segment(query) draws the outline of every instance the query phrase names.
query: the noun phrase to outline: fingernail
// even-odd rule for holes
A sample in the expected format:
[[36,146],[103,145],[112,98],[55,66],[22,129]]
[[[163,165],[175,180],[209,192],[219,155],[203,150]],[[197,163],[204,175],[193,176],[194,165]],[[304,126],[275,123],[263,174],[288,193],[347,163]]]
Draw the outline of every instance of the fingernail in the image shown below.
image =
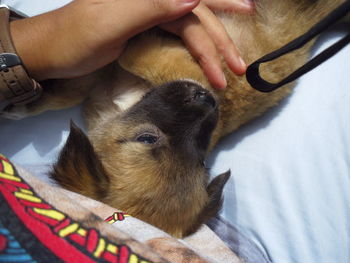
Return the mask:
[[254,1],[252,0],[244,0],[244,2],[246,5],[253,6],[254,5]]
[[247,65],[246,64],[242,58],[243,57],[239,57],[238,60],[241,67],[242,68],[246,69]]
[[177,0],[177,2],[181,5],[186,5],[184,6],[191,5],[192,5],[198,2],[198,0]]
[[241,2],[242,7],[243,7],[250,10],[253,9],[254,5],[254,1],[249,0],[245,0]]
[[221,86],[217,88],[224,89],[227,87],[227,81],[224,73],[222,73],[222,86]]

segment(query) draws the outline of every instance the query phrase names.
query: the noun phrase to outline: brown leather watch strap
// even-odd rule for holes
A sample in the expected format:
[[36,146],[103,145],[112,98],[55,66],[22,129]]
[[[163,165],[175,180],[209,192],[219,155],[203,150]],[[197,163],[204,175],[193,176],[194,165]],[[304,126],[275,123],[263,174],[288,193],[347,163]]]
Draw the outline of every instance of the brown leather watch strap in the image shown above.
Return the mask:
[[26,104],[33,101],[39,97],[42,91],[41,85],[29,77],[20,59],[16,54],[16,51],[13,45],[10,33],[9,23],[10,15],[10,9],[2,4],[0,7],[0,100],[5,99],[14,104]]

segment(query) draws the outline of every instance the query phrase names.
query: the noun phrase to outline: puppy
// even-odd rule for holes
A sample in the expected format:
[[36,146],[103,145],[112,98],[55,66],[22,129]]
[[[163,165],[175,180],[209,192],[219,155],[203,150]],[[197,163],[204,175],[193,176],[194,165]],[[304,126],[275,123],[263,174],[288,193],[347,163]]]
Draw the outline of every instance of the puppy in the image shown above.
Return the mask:
[[[7,116],[20,117],[24,115],[37,114],[47,109],[58,109],[77,104],[85,99],[85,118],[89,135],[89,139],[73,124],[69,137],[51,174],[54,179],[64,187],[102,201],[156,226],[177,237],[181,237],[192,233],[208,218],[216,214],[220,207],[222,190],[229,177],[229,173],[221,174],[208,184],[208,172],[204,165],[205,156],[220,138],[233,131],[246,122],[258,116],[276,104],[290,92],[293,83],[269,94],[257,92],[251,88],[244,77],[237,76],[225,69],[228,86],[224,92],[212,89],[197,63],[191,57],[178,39],[154,32],[148,32],[133,39],[118,62],[83,78],[52,83],[45,91],[42,100],[23,107],[12,107],[7,110]],[[256,15],[236,15],[218,14],[246,62],[250,63],[263,55],[276,49],[303,33],[343,1],[339,0],[258,0],[256,4]],[[276,82],[306,61],[311,44],[262,67],[261,72],[269,81]]]
[[212,132],[218,121],[218,110],[216,101],[209,92],[196,83],[187,81],[169,83],[158,89],[152,90],[140,101],[126,111],[121,113],[116,112],[100,122],[99,126],[103,128],[91,134],[92,145],[87,137],[73,124],[67,142],[51,175],[59,184],[70,190],[78,192],[111,205],[160,228],[175,236],[180,237],[191,233],[198,228],[201,222],[216,214],[221,205],[221,195],[223,187],[229,177],[229,172],[218,176],[208,186],[208,174],[204,164],[204,160]]

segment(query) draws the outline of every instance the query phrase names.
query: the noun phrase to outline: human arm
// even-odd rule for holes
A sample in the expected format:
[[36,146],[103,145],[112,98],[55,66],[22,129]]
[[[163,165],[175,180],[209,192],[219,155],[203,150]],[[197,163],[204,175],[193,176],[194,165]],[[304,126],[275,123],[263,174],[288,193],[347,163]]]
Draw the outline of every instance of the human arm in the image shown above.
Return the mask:
[[[183,28],[191,28],[190,34],[179,34],[195,58],[205,58],[206,64],[199,61],[208,77],[215,86],[222,88],[225,84],[217,78],[222,75],[219,56],[215,42],[207,31],[201,21],[193,28],[193,15],[184,16],[198,5],[200,1],[173,0],[169,1],[159,0],[136,1],[124,0],[113,1],[107,0],[76,0],[71,3],[59,9],[34,17],[16,21],[11,23],[11,32],[14,44],[30,75],[38,80],[53,78],[71,78],[85,75],[109,63],[118,58],[129,38],[151,27],[173,21]],[[195,43],[195,38],[203,37],[209,41]],[[232,6],[238,5],[241,1],[232,1]],[[170,25],[169,32],[177,28]],[[225,31],[219,35],[225,35]]]

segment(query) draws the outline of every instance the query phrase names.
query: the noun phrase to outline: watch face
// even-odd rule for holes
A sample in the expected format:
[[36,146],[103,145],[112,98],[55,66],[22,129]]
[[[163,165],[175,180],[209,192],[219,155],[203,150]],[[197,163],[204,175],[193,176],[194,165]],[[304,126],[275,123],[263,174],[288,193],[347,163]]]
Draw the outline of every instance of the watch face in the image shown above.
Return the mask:
[[19,65],[21,65],[21,61],[19,57],[15,54],[11,53],[0,53],[0,71],[6,70],[7,68]]

